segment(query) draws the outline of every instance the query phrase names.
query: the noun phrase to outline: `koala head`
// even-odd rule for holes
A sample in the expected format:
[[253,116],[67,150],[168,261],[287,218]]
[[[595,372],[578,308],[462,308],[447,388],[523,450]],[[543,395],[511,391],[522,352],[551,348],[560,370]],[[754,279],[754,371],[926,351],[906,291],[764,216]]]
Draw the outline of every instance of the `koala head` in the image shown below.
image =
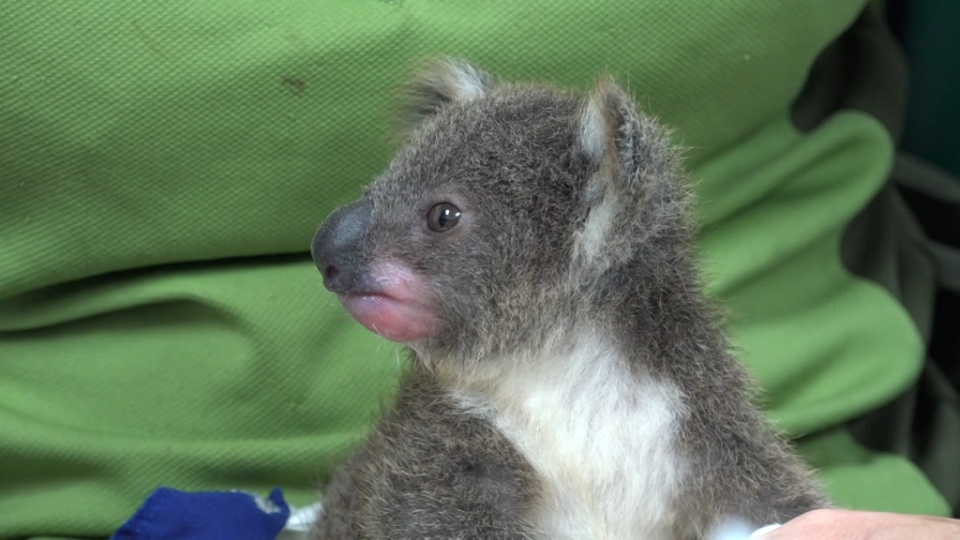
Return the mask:
[[671,147],[652,121],[638,114],[626,93],[604,76],[590,94],[582,95],[545,86],[500,83],[464,62],[443,61],[432,64],[410,87],[413,100],[410,109],[418,124],[384,173],[367,188],[360,199],[331,213],[315,236],[311,250],[327,288],[337,294],[351,316],[373,332],[408,345],[422,357],[439,355],[470,361],[532,343],[548,329],[608,308],[638,290],[630,284],[653,272],[664,257],[670,257],[669,232],[682,225],[685,192],[679,185]]

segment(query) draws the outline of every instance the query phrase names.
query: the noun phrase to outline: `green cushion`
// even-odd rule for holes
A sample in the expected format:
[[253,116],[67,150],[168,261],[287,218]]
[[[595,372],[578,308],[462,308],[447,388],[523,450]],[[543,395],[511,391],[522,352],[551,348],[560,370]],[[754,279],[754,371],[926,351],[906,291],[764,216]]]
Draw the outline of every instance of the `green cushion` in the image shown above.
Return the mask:
[[[390,159],[395,90],[419,59],[435,52],[465,57],[505,79],[537,79],[584,87],[604,68],[635,92],[643,106],[675,128],[700,193],[704,226],[700,245],[713,294],[729,303],[732,331],[745,361],[766,388],[771,417],[792,436],[824,432],[896,395],[914,380],[922,359],[922,342],[903,309],[887,292],[846,272],[838,254],[843,227],[884,183],[893,147],[882,125],[862,113],[843,113],[806,136],[789,125],[788,110],[818,52],[855,19],[865,0],[576,2],[571,0],[458,2],[409,0],[88,2],[14,2],[0,16],[0,269],[0,539],[28,536],[108,536],[154,487],[257,490],[280,486],[295,504],[304,504],[368,427],[402,367],[398,349],[353,323],[322,285],[306,249],[317,225],[330,210],[352,198]],[[816,459],[840,505],[872,507],[877,498],[857,495],[877,488],[858,477],[892,478],[913,487],[884,494],[882,508],[941,513],[946,508],[916,469],[896,456],[860,460],[862,475],[836,474],[850,460],[843,452],[827,452]]]

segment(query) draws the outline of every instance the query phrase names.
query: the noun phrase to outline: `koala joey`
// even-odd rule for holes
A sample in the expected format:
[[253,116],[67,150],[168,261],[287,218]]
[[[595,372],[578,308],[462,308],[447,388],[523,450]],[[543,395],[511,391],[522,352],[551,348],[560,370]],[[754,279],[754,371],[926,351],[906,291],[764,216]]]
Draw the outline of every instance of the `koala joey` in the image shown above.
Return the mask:
[[313,239],[312,253],[327,288],[338,295],[349,314],[372,332],[406,345],[413,359],[393,406],[324,490],[324,509],[311,532],[316,539],[488,538],[493,539],[707,539],[731,518],[759,528],[829,504],[811,474],[767,426],[750,402],[749,378],[728,351],[718,315],[704,298],[691,252],[690,194],[666,134],[607,76],[585,95],[547,86],[501,83],[464,62],[446,60],[433,63],[410,86],[412,116],[419,122],[386,171],[369,186],[360,199],[331,213]]

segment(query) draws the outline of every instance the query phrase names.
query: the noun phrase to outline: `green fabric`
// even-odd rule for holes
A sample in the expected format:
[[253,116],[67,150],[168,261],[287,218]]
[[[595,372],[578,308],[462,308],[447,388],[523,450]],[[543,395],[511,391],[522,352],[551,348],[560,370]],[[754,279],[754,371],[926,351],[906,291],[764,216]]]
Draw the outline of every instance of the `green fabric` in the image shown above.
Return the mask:
[[[830,494],[850,507],[884,511],[918,514],[928,514],[932,508],[942,508],[943,500],[929,482],[919,480],[918,471],[911,463],[893,455],[870,452],[858,444],[843,428],[830,430],[809,437],[799,449],[801,454],[814,465],[823,467],[822,480]],[[891,497],[890,493],[896,493],[897,497]]]
[[[724,299],[731,312],[734,337],[743,350],[742,356],[767,391],[772,417],[789,433],[802,434],[849,419],[903,391],[919,370],[923,346],[906,312],[875,284],[853,278],[840,261],[839,246],[847,220],[865,205],[883,182],[891,160],[890,144],[883,128],[868,115],[851,112],[840,114],[810,135],[800,135],[785,118],[772,122],[739,147],[724,154],[697,171],[706,178],[701,189],[704,206],[704,228],[701,241],[713,292]],[[725,199],[732,208],[723,218],[713,213],[724,210],[719,202]]]
[[[843,227],[884,183],[893,147],[883,126],[864,113],[841,113],[807,135],[789,124],[789,108],[817,54],[858,16],[865,0],[573,2],[291,1],[77,2],[7,1],[0,23],[0,288],[0,539],[30,536],[108,536],[154,487],[264,490],[279,484],[294,503],[304,504],[367,427],[400,367],[397,350],[351,322],[331,295],[324,293],[306,250],[316,226],[331,209],[350,199],[384,166],[392,151],[389,129],[395,89],[419,57],[438,52],[466,57],[506,79],[543,79],[586,88],[600,68],[614,73],[636,93],[644,106],[677,130],[701,197],[704,225],[700,243],[713,294],[728,302],[734,337],[764,388],[773,419],[791,435],[835,433],[834,426],[890,399],[912,383],[921,365],[922,342],[905,311],[888,292],[845,271],[838,253]],[[799,446],[815,456],[839,505],[943,514],[946,507],[919,472],[900,457],[876,455],[812,437]],[[881,494],[877,486],[899,486]]]

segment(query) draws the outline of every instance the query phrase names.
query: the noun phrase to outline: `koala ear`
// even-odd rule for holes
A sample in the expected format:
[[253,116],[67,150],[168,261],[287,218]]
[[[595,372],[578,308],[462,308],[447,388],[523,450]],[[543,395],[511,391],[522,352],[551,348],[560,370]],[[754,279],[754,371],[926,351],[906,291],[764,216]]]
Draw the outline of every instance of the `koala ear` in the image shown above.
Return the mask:
[[446,58],[429,61],[406,87],[407,98],[407,120],[414,125],[435,114],[446,105],[453,102],[467,102],[480,98],[494,86],[493,78],[464,61]]
[[654,120],[638,114],[629,95],[616,84],[609,75],[599,77],[594,89],[585,99],[580,112],[578,140],[575,149],[588,164],[589,175],[581,204],[584,215],[584,226],[577,234],[577,253],[582,262],[601,267],[617,263],[619,247],[611,244],[615,239],[627,236],[623,234],[609,234],[614,227],[636,226],[650,194],[658,190],[665,179],[669,179],[673,173],[671,161],[672,151],[667,138],[658,129]]
[[585,101],[580,117],[579,148],[593,166],[593,170],[599,170],[601,174],[595,179],[604,182],[618,181],[627,185],[621,187],[635,187],[639,181],[646,156],[640,155],[644,146],[645,126],[638,115],[630,98],[613,80],[608,74],[599,78],[595,88]]

